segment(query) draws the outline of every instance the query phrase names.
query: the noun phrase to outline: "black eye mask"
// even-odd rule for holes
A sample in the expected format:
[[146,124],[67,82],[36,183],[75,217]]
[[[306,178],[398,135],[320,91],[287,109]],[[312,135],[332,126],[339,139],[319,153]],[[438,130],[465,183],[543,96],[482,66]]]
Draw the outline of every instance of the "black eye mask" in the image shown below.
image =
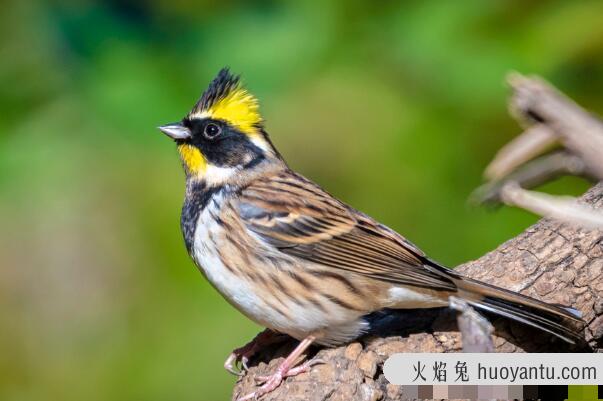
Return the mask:
[[192,138],[188,141],[193,145],[200,149],[207,161],[212,164],[221,167],[240,167],[253,165],[264,159],[264,154],[263,150],[250,141],[249,136],[242,133],[223,121],[209,119],[199,120],[186,120],[182,123],[191,130]]

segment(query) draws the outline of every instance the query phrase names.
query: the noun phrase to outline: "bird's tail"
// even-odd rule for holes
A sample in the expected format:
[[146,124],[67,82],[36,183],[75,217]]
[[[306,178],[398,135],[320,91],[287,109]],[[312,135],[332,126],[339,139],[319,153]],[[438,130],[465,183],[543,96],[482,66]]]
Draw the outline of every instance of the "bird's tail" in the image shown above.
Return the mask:
[[569,343],[584,345],[585,341],[583,333],[585,324],[581,317],[581,313],[576,309],[543,302],[527,296],[492,285],[463,276],[452,270],[440,265],[432,260],[425,258],[425,266],[433,272],[442,275],[458,289],[456,295],[478,309],[499,315],[539,329],[555,336]]
[[584,328],[584,322],[581,318],[581,313],[575,309],[546,303],[524,295],[458,275],[454,274],[453,280],[458,287],[459,297],[478,309],[496,314],[525,324],[539,329],[556,336],[572,344],[584,344],[583,332]]

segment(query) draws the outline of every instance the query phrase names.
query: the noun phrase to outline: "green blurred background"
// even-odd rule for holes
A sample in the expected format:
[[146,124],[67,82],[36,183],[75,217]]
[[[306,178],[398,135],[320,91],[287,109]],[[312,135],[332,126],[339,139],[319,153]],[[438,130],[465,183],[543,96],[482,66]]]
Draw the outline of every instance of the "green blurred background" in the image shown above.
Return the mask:
[[[227,400],[234,380],[221,366],[231,349],[248,341],[259,329],[221,299],[188,260],[179,229],[179,214],[183,191],[183,176],[174,145],[154,127],[182,118],[219,68],[225,65],[242,74],[250,89],[259,96],[271,137],[292,166],[339,197],[403,233],[439,261],[451,266],[477,257],[521,231],[537,218],[505,207],[494,212],[466,207],[466,197],[481,182],[481,173],[498,148],[520,131],[506,112],[505,74],[511,70],[540,74],[596,113],[603,111],[603,2],[531,1],[433,1],[195,2],[185,0],[109,1],[3,1],[0,20],[0,400]],[[549,192],[580,194],[588,185],[576,179],[564,179],[546,188]]]

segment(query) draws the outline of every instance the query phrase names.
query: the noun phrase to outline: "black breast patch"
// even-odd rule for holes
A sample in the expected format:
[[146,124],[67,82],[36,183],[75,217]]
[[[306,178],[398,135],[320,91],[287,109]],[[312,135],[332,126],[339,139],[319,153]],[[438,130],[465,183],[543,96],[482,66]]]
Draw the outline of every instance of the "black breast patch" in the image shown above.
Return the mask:
[[222,186],[214,187],[208,187],[204,182],[191,182],[187,184],[187,189],[184,203],[182,208],[181,219],[181,228],[188,253],[192,255],[192,250],[196,228],[200,214],[210,201],[214,195],[223,190]]

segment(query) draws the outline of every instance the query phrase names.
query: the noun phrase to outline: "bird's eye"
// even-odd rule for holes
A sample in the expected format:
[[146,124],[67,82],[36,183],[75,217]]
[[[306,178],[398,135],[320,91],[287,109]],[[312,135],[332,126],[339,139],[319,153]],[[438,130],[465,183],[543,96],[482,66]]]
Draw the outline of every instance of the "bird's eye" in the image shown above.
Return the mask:
[[208,123],[205,127],[204,130],[204,134],[208,139],[212,139],[219,135],[221,132],[221,128],[216,124],[212,123]]

